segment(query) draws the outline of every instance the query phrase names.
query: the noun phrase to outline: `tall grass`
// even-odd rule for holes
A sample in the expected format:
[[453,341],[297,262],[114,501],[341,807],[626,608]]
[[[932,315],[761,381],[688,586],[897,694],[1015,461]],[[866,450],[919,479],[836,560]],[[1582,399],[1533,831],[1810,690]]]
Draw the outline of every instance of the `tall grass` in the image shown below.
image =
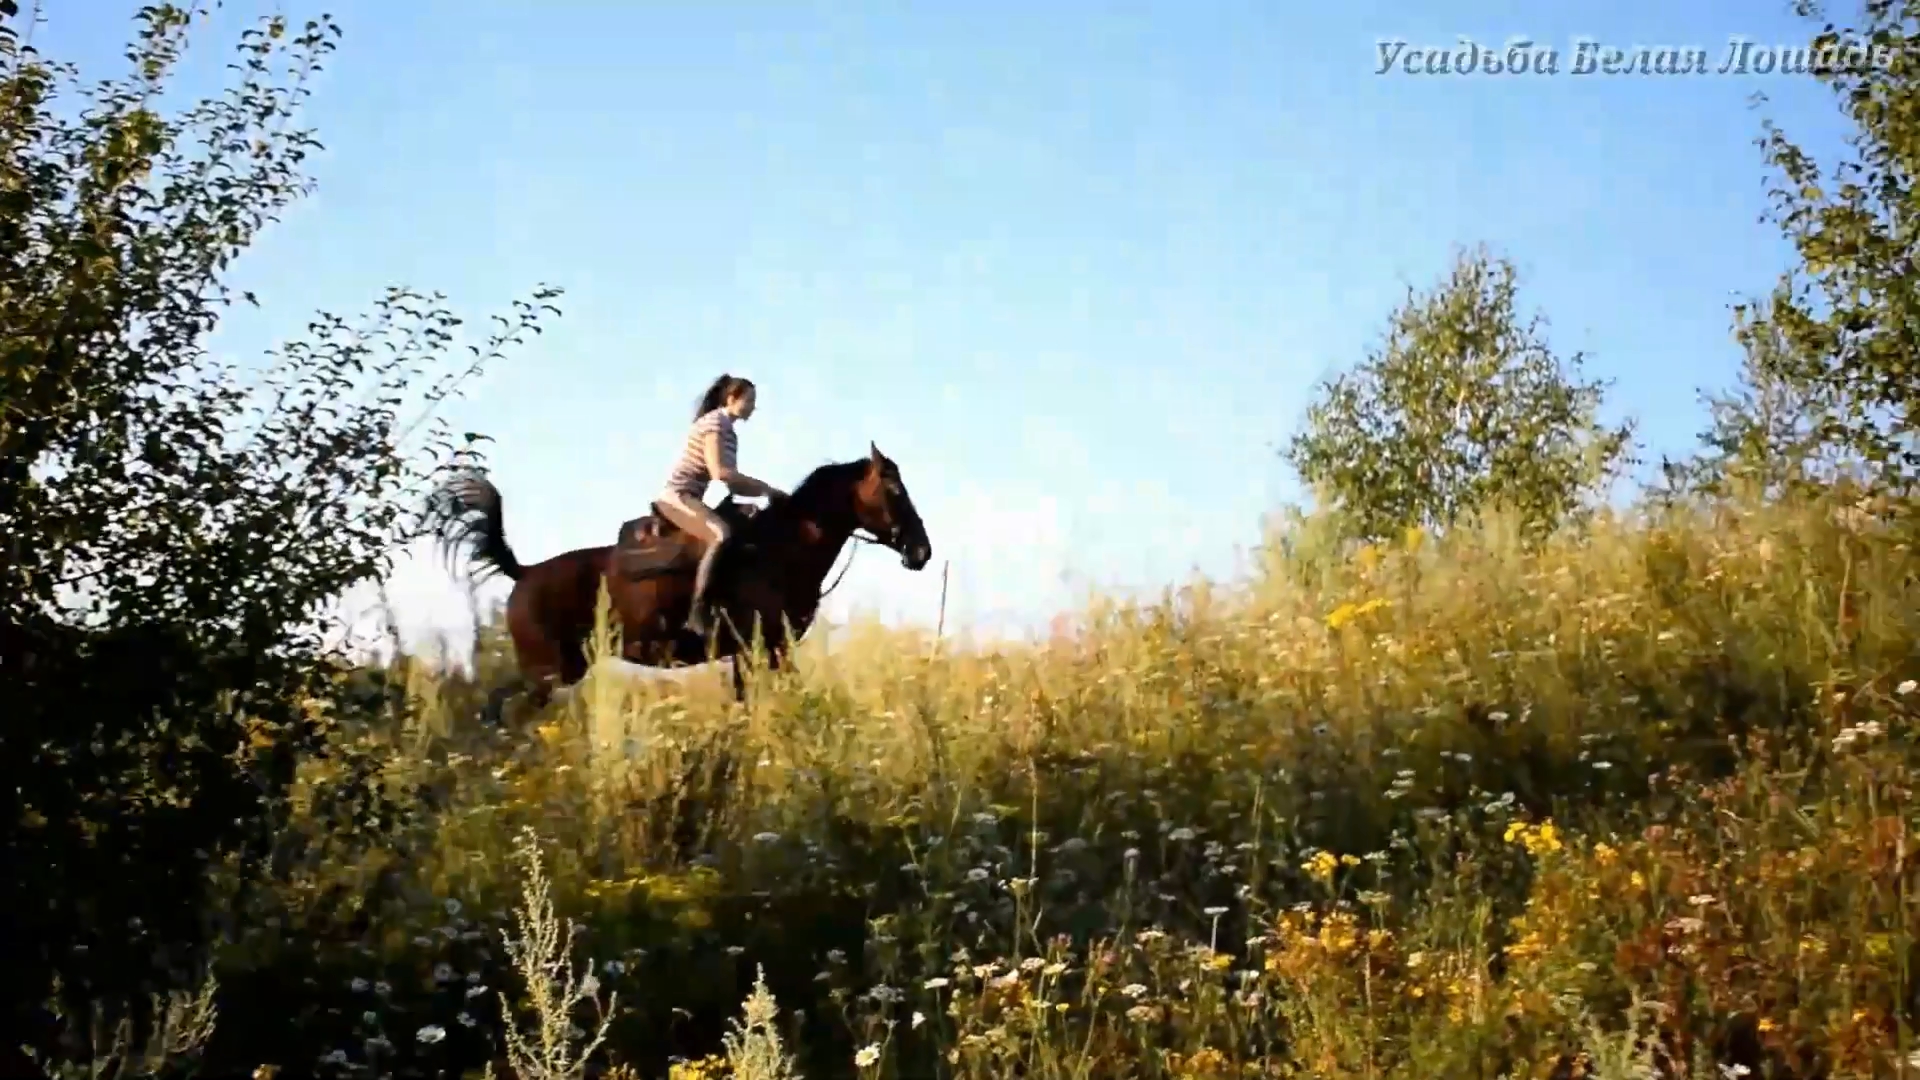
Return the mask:
[[[922,635],[867,630],[756,684],[748,707],[735,707],[717,677],[662,684],[601,664],[572,699],[508,732],[479,731],[471,714],[483,686],[414,659],[397,662],[382,683],[397,720],[342,731],[377,752],[396,808],[377,824],[328,802],[330,766],[311,769],[281,859],[292,885],[234,917],[243,930],[222,974],[222,1054],[304,1073],[455,1075],[496,1058],[513,1030],[519,1050],[496,1065],[526,1078],[574,1074],[615,992],[601,1054],[630,1077],[972,1077],[1894,1076],[1916,1072],[1915,733],[1920,714],[1920,599],[1909,519],[1813,502],[1616,516],[1533,547],[1499,525],[1347,551],[1301,530],[1275,540],[1261,579],[1241,588],[1192,587],[1156,605],[1095,607],[1069,639],[995,651],[953,649]],[[538,838],[538,897],[523,894],[527,834]],[[571,1047],[545,1073],[531,1045]],[[540,964],[501,941],[547,943]]]

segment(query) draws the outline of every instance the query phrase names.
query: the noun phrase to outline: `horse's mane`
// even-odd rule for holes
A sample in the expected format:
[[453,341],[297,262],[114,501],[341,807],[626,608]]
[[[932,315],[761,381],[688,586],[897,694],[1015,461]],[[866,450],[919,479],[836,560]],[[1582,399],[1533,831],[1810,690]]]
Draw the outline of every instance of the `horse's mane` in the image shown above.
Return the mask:
[[754,518],[757,528],[783,528],[801,520],[840,509],[830,504],[831,495],[846,489],[858,480],[868,466],[868,459],[863,458],[855,461],[823,464],[812,470],[790,494],[790,498],[763,511]]
[[863,458],[857,461],[824,464],[817,467],[808,474],[792,493],[792,501],[797,507],[815,509],[822,496],[840,486],[845,486],[858,479],[868,466],[868,459]]

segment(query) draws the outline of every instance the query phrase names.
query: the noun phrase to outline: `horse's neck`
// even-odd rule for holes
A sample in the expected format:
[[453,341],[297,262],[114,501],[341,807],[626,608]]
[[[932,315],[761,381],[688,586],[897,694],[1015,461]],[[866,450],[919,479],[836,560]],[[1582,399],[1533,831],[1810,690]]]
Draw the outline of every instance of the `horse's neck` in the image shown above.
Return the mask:
[[820,588],[855,530],[850,514],[840,521],[841,515],[819,511],[798,512],[792,519],[781,522],[781,535],[777,543],[781,551],[787,582],[798,595],[810,595],[817,603]]

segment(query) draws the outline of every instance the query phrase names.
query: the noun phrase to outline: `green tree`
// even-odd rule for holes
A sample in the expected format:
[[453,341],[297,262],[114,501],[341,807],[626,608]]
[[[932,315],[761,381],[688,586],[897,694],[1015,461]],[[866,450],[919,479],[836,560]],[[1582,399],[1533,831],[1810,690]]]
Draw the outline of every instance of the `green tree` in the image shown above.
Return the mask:
[[1724,496],[1740,491],[1762,498],[1777,498],[1793,489],[1833,481],[1845,464],[1845,457],[1822,441],[1818,420],[1822,405],[1807,385],[1792,375],[1791,345],[1763,305],[1742,308],[1736,319],[1735,335],[1743,350],[1742,366],[1733,389],[1702,394],[1709,419],[1698,450],[1685,458],[1662,461],[1668,495],[1701,494]]
[[1857,28],[1826,22],[1820,3],[1803,0],[1796,5],[1801,15],[1824,23],[1811,45],[1815,76],[1832,90],[1854,130],[1849,155],[1825,170],[1773,123],[1766,124],[1760,144],[1774,176],[1772,217],[1796,250],[1797,264],[1778,285],[1766,316],[1787,347],[1767,360],[1769,378],[1796,388],[1821,442],[1859,469],[1868,483],[1908,491],[1920,473],[1920,438],[1916,438],[1915,407],[1920,398],[1920,267],[1915,260],[1915,237],[1920,235],[1920,193],[1914,182],[1920,166],[1920,0],[1869,0],[1860,7]]
[[1478,250],[1459,254],[1449,276],[1429,293],[1413,293],[1391,316],[1383,345],[1355,368],[1329,379],[1309,408],[1305,426],[1290,442],[1285,455],[1302,479],[1333,504],[1355,533],[1374,539],[1412,525],[1443,529],[1466,516],[1498,506],[1517,511],[1530,529],[1548,528],[1560,522],[1605,485],[1628,458],[1633,425],[1606,427],[1596,417],[1606,384],[1579,381],[1580,355],[1562,362],[1543,342],[1541,320],[1518,315],[1516,273],[1511,263]]
[[457,320],[436,298],[393,289],[362,320],[317,314],[306,337],[248,365],[216,361],[202,343],[234,296],[223,279],[261,229],[312,186],[302,167],[319,145],[298,118],[307,87],[338,39],[333,24],[268,18],[242,36],[230,88],[168,117],[158,107],[197,13],[165,3],[142,10],[126,76],[93,84],[27,46],[10,0],[0,0],[0,448],[0,771],[0,925],[7,926],[5,1043],[61,1053],[42,999],[57,976],[69,1016],[96,1006],[133,1023],[131,1042],[144,1043],[148,996],[197,983],[218,931],[206,918],[220,867],[258,872],[299,757],[319,749],[342,704],[341,660],[323,639],[322,615],[346,589],[386,574],[392,552],[420,532],[424,492],[446,467],[475,450],[430,417],[473,373],[552,311],[544,288],[499,321],[488,342],[461,347]]

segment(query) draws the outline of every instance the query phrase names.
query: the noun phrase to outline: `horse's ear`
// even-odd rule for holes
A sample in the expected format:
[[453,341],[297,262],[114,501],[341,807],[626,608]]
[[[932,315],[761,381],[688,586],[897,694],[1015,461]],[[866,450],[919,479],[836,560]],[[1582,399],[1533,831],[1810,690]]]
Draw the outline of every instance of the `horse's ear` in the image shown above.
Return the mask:
[[880,469],[883,465],[884,457],[878,449],[876,444],[870,441],[870,457],[869,459],[871,467],[876,470]]

